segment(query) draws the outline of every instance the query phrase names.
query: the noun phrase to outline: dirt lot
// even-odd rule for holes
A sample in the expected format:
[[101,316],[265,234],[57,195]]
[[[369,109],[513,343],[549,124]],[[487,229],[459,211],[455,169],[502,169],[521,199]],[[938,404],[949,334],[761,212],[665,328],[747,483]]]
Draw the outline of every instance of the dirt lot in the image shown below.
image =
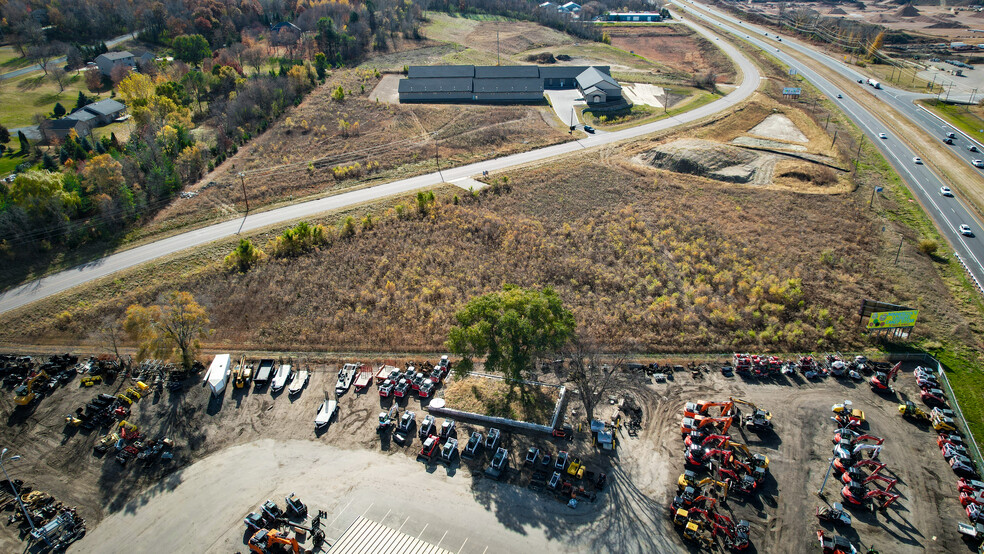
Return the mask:
[[734,81],[735,71],[733,64],[719,49],[686,26],[674,24],[670,25],[606,27],[606,31],[611,37],[613,46],[667,66],[679,73],[692,75],[710,72],[718,75],[718,83],[729,83]]
[[[72,385],[44,400],[26,425],[9,420],[3,443],[33,462],[8,466],[14,475],[80,507],[91,531],[78,545],[78,551],[153,551],[137,545],[220,552],[243,549],[242,517],[267,498],[279,499],[294,490],[315,509],[325,509],[329,543],[359,514],[383,522],[456,552],[509,551],[523,543],[548,552],[681,552],[686,550],[669,520],[668,505],[683,467],[679,422],[684,401],[743,397],[772,412],[777,434],[758,437],[733,427],[733,438],[770,457],[770,473],[760,497],[745,500],[734,494],[719,512],[752,522],[752,543],[759,552],[806,552],[815,548],[817,491],[826,471],[834,425],[829,420],[830,405],[849,399],[866,412],[870,433],[887,439],[880,457],[903,497],[882,513],[853,509],[854,527],[837,532],[884,552],[965,551],[954,524],[965,519],[955,495],[955,479],[936,447],[933,432],[908,423],[896,414],[897,400],[877,396],[865,385],[834,381],[806,382],[798,378],[767,384],[709,374],[697,382],[683,372],[664,385],[632,378],[616,396],[630,394],[643,409],[643,431],[635,438],[620,430],[620,447],[612,457],[594,451],[583,432],[572,442],[506,432],[503,443],[510,451],[512,467],[505,482],[495,483],[479,476],[486,462],[463,460],[449,468],[414,461],[421,441],[402,448],[375,434],[377,412],[390,406],[371,389],[364,396],[348,392],[341,400],[338,420],[320,437],[311,423],[324,389],[335,385],[334,364],[315,364],[311,382],[296,401],[264,390],[227,391],[221,404],[209,400],[208,392],[196,385],[181,395],[142,400],[133,418],[148,430],[166,425],[180,447],[173,468],[146,470],[91,456],[92,435],[62,436],[62,415],[91,395],[124,384],[77,390]],[[551,453],[564,449],[582,458],[591,469],[609,472],[608,486],[594,503],[583,502],[573,511],[551,496],[524,489],[530,474],[520,459],[531,444]],[[21,549],[11,526],[0,529],[0,548],[10,551]],[[903,399],[917,393],[911,375],[904,371],[895,385]],[[827,483],[827,501],[840,501],[838,485]],[[474,427],[461,422],[457,436],[464,441]],[[614,406],[602,405],[599,416],[612,414]],[[418,400],[407,403],[422,418]],[[392,494],[396,488],[413,494]]]

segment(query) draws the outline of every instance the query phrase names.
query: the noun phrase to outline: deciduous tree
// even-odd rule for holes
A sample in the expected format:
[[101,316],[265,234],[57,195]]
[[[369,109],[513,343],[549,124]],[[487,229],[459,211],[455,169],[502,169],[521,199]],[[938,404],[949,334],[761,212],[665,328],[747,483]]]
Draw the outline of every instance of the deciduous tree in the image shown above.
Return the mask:
[[485,356],[485,369],[492,371],[499,371],[514,379],[520,379],[525,372],[532,370],[535,360],[545,353],[556,351],[565,346],[574,333],[575,323],[573,314],[564,308],[559,297],[553,289],[548,287],[541,290],[529,290],[507,284],[502,291],[488,294],[472,299],[455,315],[458,325],[451,329],[447,345],[452,352],[462,357],[462,361],[456,365],[456,371],[464,373],[472,368],[474,358]]
[[212,54],[208,41],[201,34],[194,34],[192,35],[182,35],[174,38],[172,42],[172,48],[177,59],[198,67],[204,59]]
[[59,92],[63,92],[70,79],[68,73],[61,67],[55,67],[50,70],[49,75],[50,79],[59,87]]
[[146,307],[134,304],[128,307],[123,327],[129,338],[138,343],[138,359],[142,360],[150,356],[167,359],[177,355],[186,371],[191,369],[202,339],[207,338],[211,333],[209,317],[204,307],[197,303],[191,293],[183,291],[175,291],[168,294],[163,303]]
[[86,163],[83,173],[83,178],[87,191],[91,194],[106,194],[113,197],[125,182],[122,171],[122,164],[107,154],[102,154],[94,157]]

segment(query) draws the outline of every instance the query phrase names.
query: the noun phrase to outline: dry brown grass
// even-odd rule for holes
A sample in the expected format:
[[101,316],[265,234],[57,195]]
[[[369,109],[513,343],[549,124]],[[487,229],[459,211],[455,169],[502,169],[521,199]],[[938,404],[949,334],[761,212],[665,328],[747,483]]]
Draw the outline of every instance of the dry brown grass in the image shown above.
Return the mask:
[[[693,75],[710,72],[718,76],[717,83],[733,82],[736,74],[734,66],[728,57],[710,42],[696,34],[691,28],[683,25],[655,25],[653,26],[606,26],[605,30],[612,39],[612,45],[663,65],[676,72],[688,75]],[[661,72],[656,68],[655,73]]]
[[520,385],[510,386],[506,381],[481,377],[468,377],[461,380],[455,379],[446,386],[443,395],[448,407],[469,412],[530,422],[548,426],[560,391],[556,388],[531,385]]

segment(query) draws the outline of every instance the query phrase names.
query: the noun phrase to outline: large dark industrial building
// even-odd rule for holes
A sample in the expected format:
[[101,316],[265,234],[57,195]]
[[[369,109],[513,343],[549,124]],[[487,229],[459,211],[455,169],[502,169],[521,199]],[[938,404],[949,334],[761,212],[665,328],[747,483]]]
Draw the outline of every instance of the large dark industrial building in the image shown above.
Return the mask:
[[588,103],[607,103],[621,99],[620,87],[610,76],[610,68],[606,66],[563,66],[543,67],[531,65],[513,66],[492,66],[446,65],[442,66],[410,66],[406,78],[400,80],[398,90],[400,103],[437,103],[446,102],[477,103],[536,103],[544,101],[543,93],[545,89],[581,89],[580,80],[587,85],[582,90],[600,86],[605,88],[605,93],[586,96]]

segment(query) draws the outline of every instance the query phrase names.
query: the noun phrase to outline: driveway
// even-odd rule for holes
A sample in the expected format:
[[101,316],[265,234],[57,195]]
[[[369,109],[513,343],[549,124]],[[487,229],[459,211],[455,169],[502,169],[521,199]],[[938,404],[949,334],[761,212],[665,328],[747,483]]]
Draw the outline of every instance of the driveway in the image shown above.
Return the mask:
[[580,122],[574,110],[574,106],[583,106],[585,103],[579,91],[575,89],[571,90],[548,90],[543,93],[547,96],[557,117],[567,125],[576,124]]

